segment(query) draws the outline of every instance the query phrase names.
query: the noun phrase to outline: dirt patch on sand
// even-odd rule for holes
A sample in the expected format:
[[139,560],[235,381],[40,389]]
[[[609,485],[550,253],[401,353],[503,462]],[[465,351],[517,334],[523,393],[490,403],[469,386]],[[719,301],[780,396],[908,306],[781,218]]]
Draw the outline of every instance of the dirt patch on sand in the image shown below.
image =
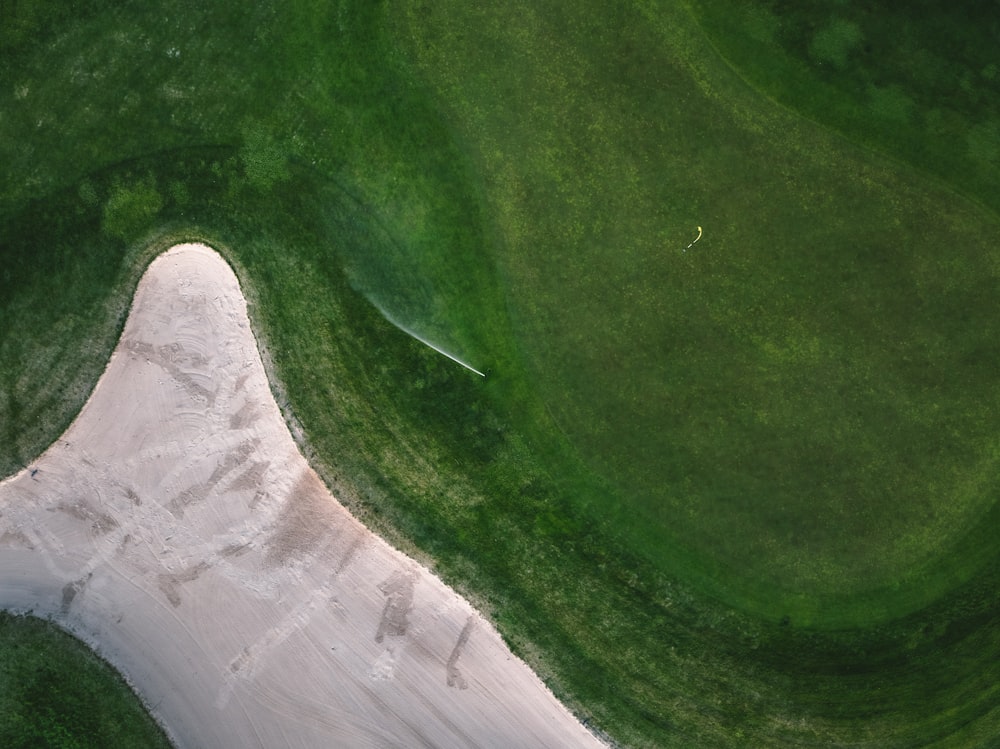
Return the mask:
[[409,626],[408,615],[413,605],[414,589],[418,574],[414,571],[398,571],[377,587],[386,596],[386,600],[375,636],[376,643],[381,643],[386,635],[393,637],[401,637],[405,635]]
[[282,506],[267,545],[266,562],[272,565],[281,565],[295,557],[310,553],[338,524],[338,513],[329,500],[329,493],[316,474],[310,469],[302,472]]

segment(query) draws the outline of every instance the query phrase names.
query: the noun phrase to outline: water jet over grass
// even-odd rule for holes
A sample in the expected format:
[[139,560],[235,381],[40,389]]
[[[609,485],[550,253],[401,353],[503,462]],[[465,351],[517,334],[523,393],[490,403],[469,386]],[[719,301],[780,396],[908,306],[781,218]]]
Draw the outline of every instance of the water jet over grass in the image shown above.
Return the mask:
[[[227,248],[252,294],[252,319],[269,349],[283,408],[300,424],[311,458],[357,513],[479,599],[511,641],[581,713],[628,745],[977,744],[997,734],[998,635],[995,479],[997,224],[994,70],[973,54],[953,76],[949,57],[922,43],[923,14],[905,18],[904,48],[918,53],[852,78],[895,17],[863,17],[852,3],[780,14],[772,3],[672,2],[482,5],[389,3],[93,4],[83,16],[8,28],[1,58],[12,85],[0,91],[1,218],[0,462],[9,469],[23,465],[61,432],[102,370],[152,238],[199,236]],[[475,367],[487,361],[498,375],[476,379],[386,321],[365,294],[408,328]],[[801,119],[748,86],[741,76],[816,121]],[[980,38],[949,15],[946,39]],[[689,252],[683,249],[697,223],[710,230]],[[914,88],[896,73],[909,67],[929,86]],[[770,89],[750,64],[776,66]],[[113,199],[117,185],[137,190],[141,200]],[[891,149],[891,161],[851,142]]]

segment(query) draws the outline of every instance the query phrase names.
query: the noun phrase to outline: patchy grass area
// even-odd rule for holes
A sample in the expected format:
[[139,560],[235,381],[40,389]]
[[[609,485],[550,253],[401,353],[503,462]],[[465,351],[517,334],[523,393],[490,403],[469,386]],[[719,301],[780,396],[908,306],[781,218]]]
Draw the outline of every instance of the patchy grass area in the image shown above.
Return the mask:
[[[994,464],[997,217],[904,164],[883,159],[788,113],[753,91],[717,56],[685,9],[675,3],[523,3],[496,8],[446,2],[424,7],[401,0],[388,3],[92,3],[67,17],[57,4],[20,4],[0,21],[0,152],[7,169],[0,185],[0,467],[5,473],[29,462],[66,427],[92,388],[112,348],[138,277],[155,251],[195,237],[222,249],[241,276],[282,404],[316,466],[354,511],[476,600],[512,644],[583,717],[624,744],[639,746],[852,745],[878,747],[981,745],[997,733],[1000,636]],[[810,36],[803,53],[847,73],[871,31],[849,12]],[[876,109],[889,119],[924,111],[901,81],[883,81]],[[388,323],[372,304],[490,375],[484,382]],[[774,14],[736,15],[752,38],[774,39]],[[972,141],[989,152],[988,131]],[[685,253],[700,224],[705,236]]]
[[160,728],[145,710],[136,695],[114,670],[85,645],[48,622],[28,616],[16,616],[0,611],[0,744],[11,749],[34,747],[53,747],[79,749],[114,747],[125,749],[169,749],[171,745]]

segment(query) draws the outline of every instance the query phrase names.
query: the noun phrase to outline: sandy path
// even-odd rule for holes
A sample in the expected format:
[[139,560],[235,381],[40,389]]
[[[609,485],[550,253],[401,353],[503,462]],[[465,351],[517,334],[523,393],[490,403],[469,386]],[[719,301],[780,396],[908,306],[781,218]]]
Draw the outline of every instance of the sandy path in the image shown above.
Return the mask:
[[0,607],[51,616],[95,647],[131,680],[180,747],[514,747],[601,746],[555,699],[470,605],[424,568],[392,548],[354,519],[330,494],[299,453],[272,398],[247,319],[246,306],[234,274],[216,253],[201,245],[181,245],[158,257],[141,280],[123,336],[90,400],[69,430],[29,469],[0,483]]

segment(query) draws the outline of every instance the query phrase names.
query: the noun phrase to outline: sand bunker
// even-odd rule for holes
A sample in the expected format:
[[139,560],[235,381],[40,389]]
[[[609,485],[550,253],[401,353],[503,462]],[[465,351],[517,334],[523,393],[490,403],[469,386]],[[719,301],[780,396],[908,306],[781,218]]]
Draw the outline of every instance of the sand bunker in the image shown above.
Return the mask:
[[0,484],[0,607],[50,616],[96,648],[131,681],[180,747],[601,746],[463,599],[417,563],[392,548],[354,519],[330,494],[299,453],[272,398],[235,275],[214,250],[191,244],[176,247],[154,261],[139,285],[123,336],[90,400],[69,430],[30,468]]

